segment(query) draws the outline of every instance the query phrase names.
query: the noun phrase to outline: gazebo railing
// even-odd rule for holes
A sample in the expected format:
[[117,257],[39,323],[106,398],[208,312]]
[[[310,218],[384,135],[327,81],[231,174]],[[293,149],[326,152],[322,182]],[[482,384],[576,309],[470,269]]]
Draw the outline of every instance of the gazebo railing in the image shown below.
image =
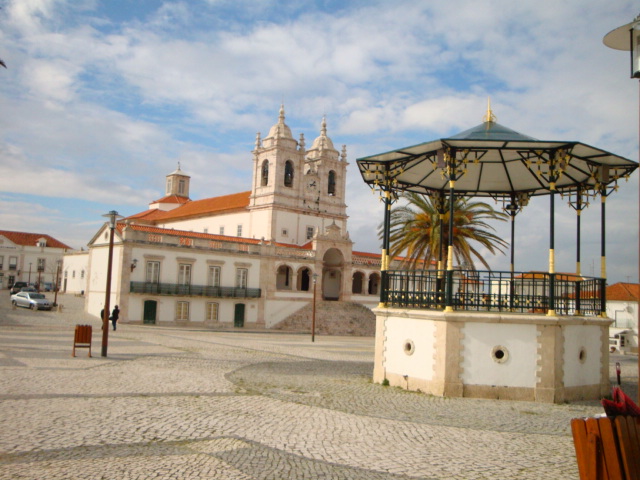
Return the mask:
[[[579,315],[596,316],[605,311],[605,279],[579,276],[574,275],[552,274],[541,272],[520,272],[514,273],[501,271],[455,270],[452,276],[452,290],[451,306],[454,310],[469,311],[494,311],[547,314],[552,304],[556,315]],[[393,270],[382,272],[382,284],[381,301],[391,307],[426,309],[443,309],[447,306],[446,289],[447,272],[435,270]],[[555,286],[551,296],[551,285]]]

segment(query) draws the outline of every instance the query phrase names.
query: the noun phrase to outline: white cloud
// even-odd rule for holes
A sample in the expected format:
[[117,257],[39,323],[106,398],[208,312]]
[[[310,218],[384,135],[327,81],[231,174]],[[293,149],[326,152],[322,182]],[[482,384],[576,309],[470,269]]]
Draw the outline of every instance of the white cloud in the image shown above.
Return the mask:
[[[383,213],[356,172],[355,158],[427,141],[480,124],[489,95],[499,123],[537,138],[579,140],[635,159],[637,154],[637,86],[628,76],[628,56],[602,46],[602,35],[636,15],[636,5],[627,0],[612,5],[593,0],[524,0],[519,2],[456,0],[445,2],[349,2],[332,12],[323,4],[290,3],[283,13],[271,2],[211,0],[204,3],[166,1],[133,17],[120,10],[117,22],[100,12],[109,12],[109,3],[61,0],[13,0],[0,20],[1,57],[11,63],[2,73],[0,132],[0,189],[20,196],[35,191],[52,199],[73,198],[142,208],[162,194],[164,177],[180,159],[192,178],[193,199],[250,189],[251,156],[256,130],[264,133],[276,122],[278,104],[284,100],[295,137],[303,130],[309,145],[317,135],[320,118],[326,113],[331,136],[336,145],[348,144],[349,158],[348,198],[351,236],[359,250],[377,250],[379,243],[373,234]],[[610,218],[613,271],[627,272],[637,257],[637,234],[624,227],[628,218],[637,218],[637,181],[632,181],[610,200]],[[518,246],[535,253],[537,269],[544,268],[547,246],[545,208],[532,205],[518,217]],[[572,219],[567,228],[559,228],[558,249],[571,251]],[[10,168],[17,162],[31,169],[29,174]],[[585,254],[597,259],[597,247],[585,247]],[[584,231],[597,227],[598,216],[591,218]],[[10,214],[0,210],[3,225]]]

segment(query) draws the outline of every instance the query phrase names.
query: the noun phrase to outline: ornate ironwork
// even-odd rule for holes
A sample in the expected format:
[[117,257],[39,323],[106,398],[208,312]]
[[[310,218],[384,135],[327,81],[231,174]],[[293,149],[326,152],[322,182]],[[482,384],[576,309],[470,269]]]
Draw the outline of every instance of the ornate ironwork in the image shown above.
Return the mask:
[[[545,314],[549,311],[552,284],[554,289],[555,313],[559,315],[574,315],[599,316],[603,308],[605,280],[600,278],[578,277],[574,275],[555,274],[553,283],[548,272],[517,272],[466,270],[455,270],[452,276],[453,310],[468,311],[494,311]],[[443,310],[445,306],[447,286],[443,282],[443,271],[433,270],[394,270],[384,272],[386,289],[381,293],[388,307],[431,309]]]
[[158,295],[181,296],[198,296],[216,298],[259,298],[261,295],[261,288],[255,288],[219,287],[199,285],[188,285],[169,283],[137,282],[130,282],[130,293]]

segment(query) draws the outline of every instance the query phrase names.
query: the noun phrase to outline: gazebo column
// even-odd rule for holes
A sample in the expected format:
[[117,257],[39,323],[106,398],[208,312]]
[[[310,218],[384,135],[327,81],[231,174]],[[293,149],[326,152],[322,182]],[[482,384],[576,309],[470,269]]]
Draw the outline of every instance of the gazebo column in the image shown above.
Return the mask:
[[383,241],[381,259],[381,279],[380,300],[379,307],[387,307],[389,281],[388,275],[389,263],[390,235],[391,208],[392,202],[391,190],[385,190],[384,193],[383,199],[385,211],[384,210]]
[[549,301],[547,316],[556,316],[555,307],[555,246],[555,200],[556,190],[554,182],[550,182],[550,236],[549,259],[549,293],[548,297]]
[[[437,269],[438,269],[436,284],[436,291],[441,293],[443,289],[444,273],[444,225],[445,213],[446,211],[444,207],[445,203],[445,197],[444,193],[440,191],[437,196],[436,205],[438,211],[439,225],[438,259]],[[428,268],[428,264],[427,266],[424,268]]]
[[516,200],[516,195],[512,192],[509,205],[507,205],[506,210],[510,217],[511,221],[510,255],[510,272],[509,295],[509,308],[512,312],[514,308],[514,297],[515,293],[514,290],[515,286],[514,284],[515,244],[515,221],[519,208],[519,206]]
[[583,199],[583,192],[581,187],[577,188],[575,203],[570,197],[569,204],[576,212],[576,276],[578,277],[575,283],[575,309],[574,314],[580,316],[582,311],[581,300],[581,287],[582,283],[581,276],[581,213],[585,206]]
[[606,310],[606,279],[607,275],[606,268],[606,196],[607,198],[606,186],[601,186],[601,278],[600,280],[601,316],[605,318],[607,317]]
[[447,260],[446,283],[446,287],[445,312],[453,312],[453,303],[452,299],[453,295],[453,247],[454,213],[455,181],[453,178],[449,182],[450,191],[449,196],[449,222]]

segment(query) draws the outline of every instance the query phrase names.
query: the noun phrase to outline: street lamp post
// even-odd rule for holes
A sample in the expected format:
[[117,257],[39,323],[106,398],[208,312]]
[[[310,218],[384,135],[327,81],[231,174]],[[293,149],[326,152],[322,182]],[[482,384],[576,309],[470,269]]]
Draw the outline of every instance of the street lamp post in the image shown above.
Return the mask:
[[[631,78],[636,78],[640,79],[640,14],[633,21],[617,28],[608,33],[603,39],[604,44],[609,47],[617,50],[630,51],[631,67]],[[639,340],[638,351],[638,373],[640,378],[640,342]],[[640,312],[638,315],[638,327],[637,334],[640,341]],[[640,280],[640,240],[639,242],[639,282]],[[640,399],[640,381],[638,384],[638,396]],[[640,305],[640,299],[637,299],[639,307]],[[640,224],[639,226],[639,239],[640,237]],[[639,208],[640,206],[640,195],[639,197]],[[640,116],[640,107],[639,109],[639,118]],[[640,130],[639,132],[639,140],[640,138]]]
[[106,288],[102,322],[102,346],[101,357],[107,357],[108,342],[109,321],[111,285],[112,267],[113,254],[114,232],[117,219],[122,217],[115,211],[111,211],[103,216],[109,218],[109,224],[110,234],[109,239],[108,260],[107,271]]
[[312,318],[312,342],[315,342],[315,332],[316,310],[316,294],[317,280],[318,274],[314,272],[313,277],[313,295]]
[[61,260],[57,260],[57,264],[55,280],[54,286],[55,290],[54,301],[54,306],[57,306],[57,299],[59,288],[59,277],[60,267],[62,262]]
[[30,280],[31,274],[31,269],[32,263],[29,263],[29,268],[28,283],[29,287],[31,284]]

